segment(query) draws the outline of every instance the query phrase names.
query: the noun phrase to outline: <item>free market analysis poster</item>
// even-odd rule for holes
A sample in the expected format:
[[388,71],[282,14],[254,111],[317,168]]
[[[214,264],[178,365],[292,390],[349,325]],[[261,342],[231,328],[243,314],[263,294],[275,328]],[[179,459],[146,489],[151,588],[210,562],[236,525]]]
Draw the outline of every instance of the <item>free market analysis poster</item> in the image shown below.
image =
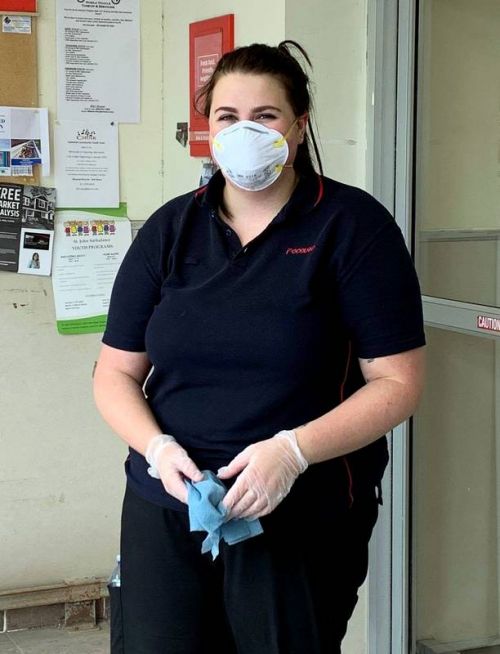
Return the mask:
[[104,332],[112,287],[118,269],[131,242],[131,225],[126,215],[126,206],[123,202],[117,210],[102,209],[94,211],[72,210],[61,210],[56,212],[55,234],[52,283],[54,295],[57,328],[60,334],[78,334]]
[[13,272],[36,275],[51,275],[52,253],[54,238],[54,220],[56,200],[56,189],[52,188],[6,183],[0,181],[0,271]]

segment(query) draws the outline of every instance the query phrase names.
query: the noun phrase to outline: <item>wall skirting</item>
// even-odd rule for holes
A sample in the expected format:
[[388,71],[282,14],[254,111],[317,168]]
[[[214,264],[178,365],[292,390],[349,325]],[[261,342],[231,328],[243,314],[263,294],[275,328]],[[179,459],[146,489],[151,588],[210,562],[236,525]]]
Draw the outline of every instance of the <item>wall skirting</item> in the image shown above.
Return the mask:
[[96,579],[63,584],[12,590],[0,591],[0,632],[47,627],[54,627],[70,629],[86,629],[95,628],[98,622],[108,620],[109,614],[109,596],[106,580]]

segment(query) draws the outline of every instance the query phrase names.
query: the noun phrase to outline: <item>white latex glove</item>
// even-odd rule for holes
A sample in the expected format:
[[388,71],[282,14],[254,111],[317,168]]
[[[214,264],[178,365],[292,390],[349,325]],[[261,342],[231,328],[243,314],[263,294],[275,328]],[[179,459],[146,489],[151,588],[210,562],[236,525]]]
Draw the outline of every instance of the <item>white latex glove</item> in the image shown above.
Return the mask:
[[182,502],[187,504],[188,492],[184,481],[186,477],[195,483],[203,479],[203,474],[189,456],[184,448],[179,445],[172,435],[162,434],[153,438],[148,445],[145,457],[150,466],[147,472],[153,477],[161,480],[167,492]]
[[223,504],[229,511],[228,518],[241,518],[254,519],[270,513],[284,498],[289,492],[297,477],[308,468],[308,464],[298,446],[295,431],[281,431],[271,438],[251,445],[246,448],[231,461],[229,465],[220,469],[217,476],[221,479],[227,479],[239,473],[238,478],[223,500]]

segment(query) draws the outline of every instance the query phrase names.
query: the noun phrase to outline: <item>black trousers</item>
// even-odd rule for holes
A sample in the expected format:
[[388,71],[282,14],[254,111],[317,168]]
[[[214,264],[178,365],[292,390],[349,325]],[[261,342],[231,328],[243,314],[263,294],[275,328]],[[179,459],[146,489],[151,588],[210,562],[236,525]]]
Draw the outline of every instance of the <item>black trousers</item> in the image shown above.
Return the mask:
[[368,542],[377,517],[378,505],[375,489],[366,489],[352,498],[344,487],[334,484],[326,496],[320,473],[312,483],[307,471],[297,481],[290,494],[272,514],[261,518],[264,534],[231,546],[221,542],[220,556],[213,562],[210,554],[201,555],[201,544],[206,534],[202,532],[190,532],[187,514],[158,506],[141,498],[127,487],[123,504],[121,542],[121,605],[124,654],[200,654],[213,651],[222,654],[339,654],[341,642],[357,600],[357,592],[367,573],[368,559]]

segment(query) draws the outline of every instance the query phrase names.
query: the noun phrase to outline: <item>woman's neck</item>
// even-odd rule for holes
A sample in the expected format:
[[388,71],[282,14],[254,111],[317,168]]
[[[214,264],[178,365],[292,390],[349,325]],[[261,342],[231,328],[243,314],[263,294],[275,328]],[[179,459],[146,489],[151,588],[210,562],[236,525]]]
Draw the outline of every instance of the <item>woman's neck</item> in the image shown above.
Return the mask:
[[257,226],[270,222],[279,211],[288,201],[298,183],[298,175],[292,167],[285,168],[277,181],[267,188],[261,191],[246,191],[238,188],[226,180],[223,192],[223,200],[224,206],[223,219],[229,222],[251,221]]

